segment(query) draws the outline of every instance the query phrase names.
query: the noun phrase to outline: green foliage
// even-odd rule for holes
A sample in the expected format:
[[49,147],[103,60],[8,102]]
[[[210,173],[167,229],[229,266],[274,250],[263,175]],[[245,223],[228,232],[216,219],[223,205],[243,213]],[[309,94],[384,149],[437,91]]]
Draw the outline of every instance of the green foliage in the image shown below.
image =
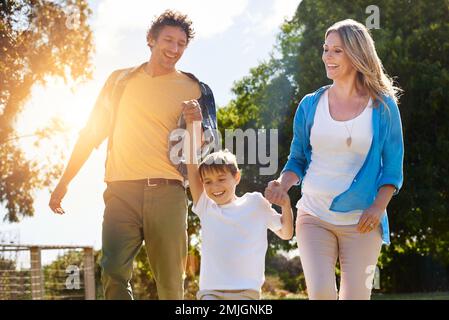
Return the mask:
[[0,300],[13,300],[30,299],[32,294],[28,291],[31,285],[30,276],[30,271],[20,271],[16,270],[16,261],[6,257],[2,255],[0,258]]
[[267,256],[266,263],[266,275],[277,275],[282,283],[282,289],[295,293],[300,293],[306,291],[305,280],[301,263],[300,259],[298,256],[291,259],[288,259],[282,255],[278,254],[273,256]]
[[[44,282],[44,289],[45,291],[44,298],[48,300],[52,300],[56,299],[61,300],[84,300],[84,260],[84,255],[83,251],[71,250],[60,256],[54,261],[48,265],[43,266]],[[70,266],[75,266],[79,273],[80,287],[78,290],[76,287],[68,289],[66,285],[66,280],[70,274],[75,274],[74,270],[69,269]],[[72,273],[67,273],[68,270]]]
[[[394,290],[383,279],[390,279],[401,272],[398,264],[402,263],[399,257],[413,255],[427,256],[449,266],[449,225],[448,204],[449,186],[447,179],[449,168],[448,160],[449,140],[449,90],[449,0],[415,1],[406,0],[392,1],[383,0],[373,3],[380,8],[380,29],[371,30],[378,53],[388,74],[394,77],[404,93],[400,100],[400,107],[403,125],[405,148],[404,174],[405,178],[403,189],[390,203],[389,210],[392,246],[383,248],[380,263],[383,268],[382,286]],[[326,77],[321,58],[322,46],[326,29],[337,21],[350,18],[364,23],[369,15],[365,11],[367,6],[373,4],[369,1],[347,0],[337,2],[329,0],[302,0],[294,17],[282,26],[274,53],[270,59],[250,71],[248,76],[235,83],[233,90],[235,97],[227,106],[218,112],[219,128],[279,128],[279,172],[286,161],[292,136],[292,121],[297,105],[303,96],[330,82]],[[256,165],[246,165],[244,169],[243,179],[239,188],[242,193],[250,191],[262,191],[271,177],[259,177]],[[271,250],[282,248],[289,251],[291,243],[270,241]],[[295,204],[300,195],[298,188],[289,192]]]
[[[92,50],[92,33],[87,23],[91,11],[85,0],[59,0],[55,1],[37,0],[5,0],[0,2],[0,171],[0,204],[5,206],[7,211],[4,219],[10,222],[18,222],[22,216],[33,216],[33,194],[35,190],[47,187],[61,172],[61,165],[57,161],[29,159],[17,141],[22,137],[15,131],[15,122],[21,113],[34,85],[44,85],[51,76],[79,82],[86,80],[91,74],[90,58]],[[59,129],[54,123],[46,128],[38,130],[32,135],[38,143]],[[54,152],[53,159],[61,157]],[[73,14],[79,12],[79,19]]]
[[[158,299],[157,288],[146,251],[145,246],[142,246],[134,262],[133,274],[131,282],[134,298],[138,300],[154,300]],[[195,300],[196,294],[198,290],[198,275],[190,275],[187,271],[187,275],[184,282],[184,300]]]
[[153,276],[145,248],[146,247],[142,246],[134,262],[134,266],[133,275],[131,283],[132,285],[134,298],[138,300],[154,300],[158,298],[157,291],[156,283]]
[[434,257],[430,255],[423,255],[410,251],[404,253],[392,252],[390,257],[393,263],[386,264],[384,268],[380,271],[381,289],[384,292],[426,292],[443,291],[449,289],[449,266],[439,261]]
[[[293,93],[295,89],[291,81],[283,71],[282,65],[273,59],[250,70],[250,75],[235,83],[232,90],[236,97],[225,107],[218,110],[217,118],[218,124],[222,137],[226,137],[225,129],[241,129],[245,131],[249,129],[278,129],[279,141],[285,141],[292,129],[283,125],[288,121],[289,108],[293,103]],[[259,175],[259,168],[264,167],[257,158],[257,163],[239,165],[242,172],[242,179],[236,191],[241,194],[257,191],[263,193],[265,187],[270,180],[275,179],[276,175]],[[270,250],[277,248],[282,244],[287,250],[293,248],[294,244],[280,240],[270,231],[269,236],[271,245]],[[278,156],[280,160],[286,158],[289,152],[287,144],[279,144]],[[249,157],[246,145],[245,160]],[[265,149],[269,150],[269,140]]]

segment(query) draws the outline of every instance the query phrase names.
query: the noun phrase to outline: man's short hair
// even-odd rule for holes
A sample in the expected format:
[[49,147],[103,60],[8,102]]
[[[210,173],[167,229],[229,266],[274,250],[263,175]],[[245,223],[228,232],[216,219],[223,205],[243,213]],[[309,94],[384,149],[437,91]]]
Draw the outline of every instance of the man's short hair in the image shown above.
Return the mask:
[[149,43],[150,38],[157,39],[161,30],[165,26],[173,26],[181,28],[185,33],[187,37],[187,44],[194,38],[195,33],[192,26],[192,22],[187,15],[173,10],[167,10],[152,21],[151,27],[148,29],[146,37],[147,39],[147,43]]
[[236,158],[237,157],[226,149],[214,152],[206,156],[202,161],[199,166],[199,173],[202,180],[204,177],[205,173],[210,172],[223,173],[230,172],[234,177],[239,170]]

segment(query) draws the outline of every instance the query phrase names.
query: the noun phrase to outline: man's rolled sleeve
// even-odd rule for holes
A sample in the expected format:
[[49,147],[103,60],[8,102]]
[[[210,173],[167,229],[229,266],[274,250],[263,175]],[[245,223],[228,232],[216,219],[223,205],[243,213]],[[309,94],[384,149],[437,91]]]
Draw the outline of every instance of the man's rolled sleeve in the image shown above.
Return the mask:
[[80,139],[93,144],[95,148],[98,148],[104,140],[108,137],[112,120],[112,114],[110,96],[113,83],[115,76],[113,72],[105,83],[97,99],[88,119],[88,121],[84,128],[79,133]]

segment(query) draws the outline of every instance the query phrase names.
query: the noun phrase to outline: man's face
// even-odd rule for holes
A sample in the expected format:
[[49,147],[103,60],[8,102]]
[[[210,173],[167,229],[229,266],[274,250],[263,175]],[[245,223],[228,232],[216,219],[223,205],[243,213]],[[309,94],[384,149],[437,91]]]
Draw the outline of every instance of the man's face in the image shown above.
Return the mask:
[[185,32],[180,27],[172,26],[164,26],[160,31],[156,39],[150,38],[149,44],[152,49],[151,59],[160,67],[168,71],[174,70],[177,62],[181,57],[184,51],[187,46],[187,36]]

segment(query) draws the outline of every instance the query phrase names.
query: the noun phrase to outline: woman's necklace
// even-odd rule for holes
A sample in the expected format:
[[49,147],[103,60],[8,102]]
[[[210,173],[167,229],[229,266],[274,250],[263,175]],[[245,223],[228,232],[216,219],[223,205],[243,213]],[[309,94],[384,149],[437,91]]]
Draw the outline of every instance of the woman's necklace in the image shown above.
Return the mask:
[[352,143],[352,132],[354,125],[355,121],[359,114],[361,109],[365,106],[363,105],[361,105],[361,106],[354,115],[353,114],[352,121],[351,130],[349,130],[347,125],[346,124],[347,121],[344,121],[343,123],[345,127],[347,132],[348,132],[348,136],[346,140],[346,143],[348,147],[350,147]]
[[350,132],[346,124],[346,122],[344,122],[344,125],[348,133],[348,138],[347,136],[346,143],[348,147],[350,147],[352,143],[352,131],[354,123],[355,122],[353,118],[351,129]]
[[352,132],[354,125],[355,122],[360,112],[360,110],[365,106],[363,105],[362,105],[353,116],[352,121],[351,130],[349,130],[346,124],[346,121],[344,122],[343,123],[348,133],[348,138],[347,136],[346,143],[349,148],[350,147],[352,143]]

